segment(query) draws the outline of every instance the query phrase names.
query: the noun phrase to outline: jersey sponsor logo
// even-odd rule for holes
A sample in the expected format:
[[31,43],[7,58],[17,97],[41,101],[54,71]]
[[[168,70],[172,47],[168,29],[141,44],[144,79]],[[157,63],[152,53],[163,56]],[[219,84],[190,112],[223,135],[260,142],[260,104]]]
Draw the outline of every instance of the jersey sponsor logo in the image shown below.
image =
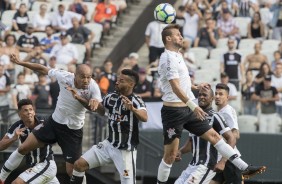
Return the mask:
[[68,160],[73,158],[69,156],[66,156],[67,161]]
[[175,129],[173,128],[169,128],[167,131],[168,134],[168,138],[171,139],[173,135],[177,134],[175,133]]
[[100,142],[97,146],[98,149],[102,149],[103,148],[103,144],[101,143]]
[[128,119],[129,119],[127,115],[112,114],[111,114],[109,118],[110,118],[110,120],[121,122],[119,121],[128,121]]

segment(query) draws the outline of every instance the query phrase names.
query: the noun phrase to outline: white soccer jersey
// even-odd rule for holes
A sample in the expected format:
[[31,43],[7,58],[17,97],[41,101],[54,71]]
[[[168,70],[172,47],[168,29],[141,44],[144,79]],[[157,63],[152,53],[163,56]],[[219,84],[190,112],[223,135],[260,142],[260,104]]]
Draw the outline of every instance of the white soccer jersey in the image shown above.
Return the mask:
[[[221,109],[219,110],[220,116],[221,114],[224,118],[226,123],[230,128],[231,130],[234,129],[239,130],[238,123],[237,115],[235,109],[231,106],[229,104],[227,105]],[[238,156],[242,156],[241,155],[239,151],[235,145],[234,149],[238,155]]]
[[161,55],[159,64],[158,68],[158,72],[160,76],[161,89],[164,94],[163,95],[162,100],[168,102],[182,102],[172,90],[172,88],[169,82],[169,80],[175,79],[179,79],[180,87],[191,100],[195,99],[194,95],[191,90],[191,85],[192,87],[191,80],[189,74],[188,69],[184,61],[182,54],[178,52],[170,51],[166,49],[165,48],[165,52]]
[[76,90],[78,94],[88,100],[94,98],[102,102],[101,94],[100,90],[96,82],[92,79],[87,89],[79,89],[75,88],[74,83],[74,74],[63,70],[52,69],[47,73],[51,77],[56,77],[57,80],[60,87],[60,91],[55,111],[52,116],[54,120],[58,123],[62,124],[66,124],[70,129],[79,129],[83,127],[84,123],[86,108],[77,100],[71,95],[73,94],[64,87],[70,86]]

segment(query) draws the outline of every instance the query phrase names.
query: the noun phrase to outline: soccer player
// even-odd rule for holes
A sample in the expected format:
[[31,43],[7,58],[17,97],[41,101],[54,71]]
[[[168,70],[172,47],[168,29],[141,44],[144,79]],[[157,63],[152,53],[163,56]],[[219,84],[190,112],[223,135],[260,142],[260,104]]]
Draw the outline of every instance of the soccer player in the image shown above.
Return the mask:
[[[165,183],[168,179],[172,165],[174,162],[178,150],[179,142],[183,129],[183,125],[185,125],[185,129],[198,136],[210,142],[218,151],[223,157],[228,159],[241,170],[248,174],[259,171],[266,167],[262,167],[248,166],[236,153],[209,124],[208,120],[206,118],[206,113],[197,105],[193,101],[195,98],[191,90],[192,86],[188,71],[182,56],[179,51],[183,44],[183,38],[180,33],[178,25],[169,25],[162,30],[162,37],[165,47],[165,51],[161,56],[158,68],[158,72],[160,76],[161,87],[164,94],[162,98],[163,102],[163,106],[161,112],[163,126],[164,144],[164,156],[159,166],[157,179],[159,184]],[[210,88],[210,85],[201,85],[199,87]]]
[[[29,183],[34,184],[42,183],[55,184],[60,184],[56,177],[57,167],[53,157],[52,145],[48,144],[44,144],[43,147],[35,149],[28,153],[26,159],[26,163],[29,168],[24,172],[17,177],[13,184],[25,184]],[[11,146],[14,142],[20,139],[21,143],[25,142],[26,139],[33,129],[38,129],[43,126],[46,121],[43,117],[36,116],[34,110],[31,99],[21,99],[17,105],[18,109],[18,113],[20,120],[16,122],[11,126],[6,134],[0,142],[0,151],[4,150]],[[5,170],[7,169],[4,165],[3,169]]]
[[[184,170],[177,180],[176,179],[175,184],[200,183],[209,183],[216,174],[214,167],[217,163],[218,157],[218,153],[216,149],[207,141],[193,134],[190,134],[190,139],[188,139],[184,146],[181,147],[175,160],[181,160],[181,155],[186,153],[192,150],[193,157],[186,170]],[[206,89],[208,90],[200,89],[198,97],[198,103],[201,108],[208,114],[207,118],[210,124],[216,132],[220,134],[224,137],[228,144],[234,147],[236,143],[236,140],[232,134],[231,130],[226,124],[224,118],[212,109],[212,103],[214,98],[214,94],[212,89]],[[219,167],[217,171],[221,170]]]
[[35,130],[30,134],[26,140],[18,149],[14,151],[6,162],[0,173],[0,181],[4,181],[8,176],[12,170],[16,169],[25,155],[31,151],[46,144],[53,144],[57,142],[61,148],[66,162],[66,170],[69,176],[71,176],[74,162],[81,156],[82,150],[82,138],[83,134],[82,129],[84,122],[86,109],[96,111],[99,113],[104,114],[101,102],[101,93],[97,84],[92,78],[92,71],[89,66],[83,64],[78,66],[74,74],[61,70],[54,69],[50,69],[42,65],[34,63],[20,61],[13,53],[11,56],[11,61],[16,64],[21,65],[30,69],[57,79],[60,87],[60,91],[56,108],[54,112],[43,126],[37,130]]
[[147,112],[144,103],[141,98],[133,93],[133,89],[138,83],[139,78],[137,72],[127,69],[123,69],[116,83],[116,91],[105,96],[103,100],[103,105],[108,111],[108,125],[109,135],[107,139],[94,146],[84,154],[82,155],[80,159],[75,162],[73,174],[70,184],[81,184],[86,170],[89,169],[105,165],[112,162],[114,163],[120,175],[121,183],[124,184],[136,184],[136,162],[137,146],[139,142],[139,137],[138,122],[147,122]]

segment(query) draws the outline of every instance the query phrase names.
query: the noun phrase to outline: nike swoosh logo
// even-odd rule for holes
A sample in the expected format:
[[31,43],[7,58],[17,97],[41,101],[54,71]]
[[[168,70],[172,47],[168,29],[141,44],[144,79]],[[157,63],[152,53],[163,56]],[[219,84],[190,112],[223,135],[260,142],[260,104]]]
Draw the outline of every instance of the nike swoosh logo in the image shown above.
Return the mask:
[[71,159],[73,157],[68,157],[67,155],[66,159]]

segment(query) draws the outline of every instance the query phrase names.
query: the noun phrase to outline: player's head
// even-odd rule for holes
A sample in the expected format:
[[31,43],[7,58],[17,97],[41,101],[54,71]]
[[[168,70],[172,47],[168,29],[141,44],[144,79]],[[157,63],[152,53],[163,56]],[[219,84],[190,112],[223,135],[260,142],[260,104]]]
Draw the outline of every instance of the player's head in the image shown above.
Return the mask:
[[164,44],[166,47],[170,47],[174,48],[179,49],[183,47],[183,38],[179,30],[180,28],[180,26],[176,24],[172,24],[165,27],[162,32],[162,40]]
[[228,102],[229,91],[229,87],[226,84],[220,83],[216,85],[215,98],[215,104],[218,106],[222,106],[227,104]]
[[121,72],[120,76],[118,78],[115,86],[117,91],[123,94],[131,93],[136,85],[139,81],[139,78],[138,73],[133,70],[129,69],[123,69]]
[[75,82],[75,87],[79,89],[87,89],[90,83],[92,76],[92,70],[88,65],[84,64],[81,64],[77,66],[76,70],[74,76],[75,74],[74,84]]
[[33,104],[31,100],[29,99],[23,99],[17,102],[19,103],[17,104],[18,108],[18,114],[20,118],[24,123],[27,127],[30,127],[30,125],[33,125],[35,113],[33,106]]
[[212,104],[212,102],[214,98],[214,93],[212,89],[210,88],[201,88],[199,91],[198,98],[198,102],[199,106],[203,109],[205,109],[211,106]]

